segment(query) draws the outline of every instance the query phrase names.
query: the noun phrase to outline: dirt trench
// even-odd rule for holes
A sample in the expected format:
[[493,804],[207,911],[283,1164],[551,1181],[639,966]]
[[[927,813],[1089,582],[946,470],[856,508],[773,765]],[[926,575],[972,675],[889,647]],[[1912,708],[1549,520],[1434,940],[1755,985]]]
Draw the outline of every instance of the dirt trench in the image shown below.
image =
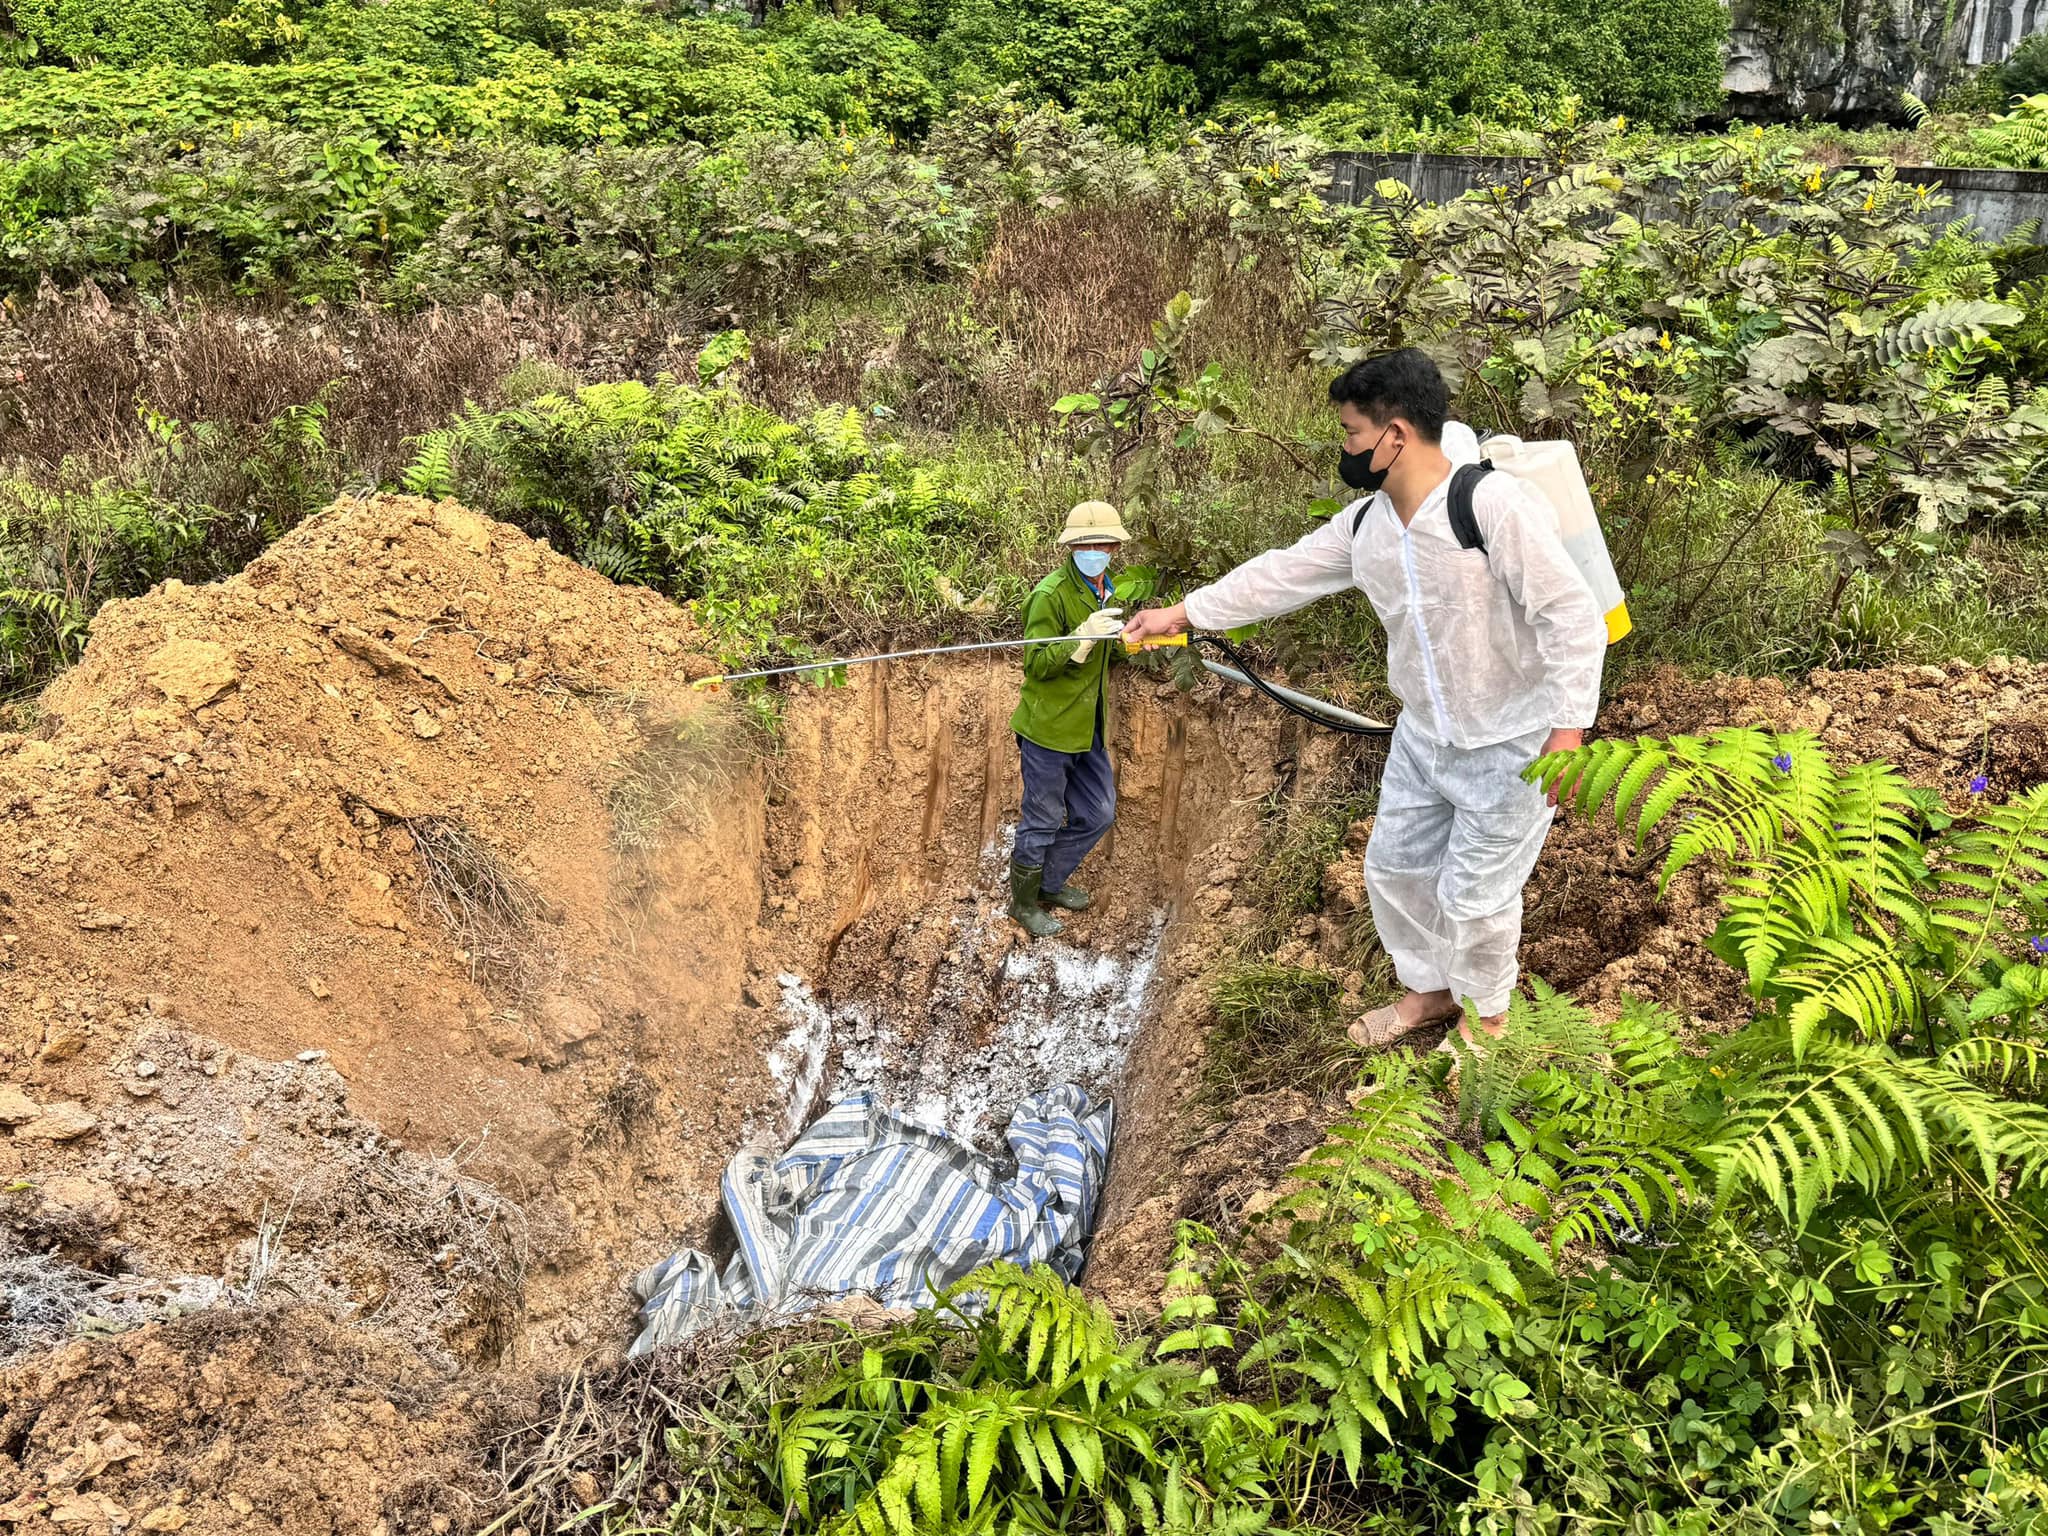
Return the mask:
[[[0,1520],[20,1532],[144,1529],[371,1530],[466,1418],[458,1399],[618,1356],[634,1326],[625,1280],[677,1246],[717,1241],[717,1175],[742,1144],[780,1144],[831,1094],[867,1087],[994,1149],[1015,1099],[1064,1079],[1116,1097],[1120,1113],[1101,1234],[1156,1232],[1201,1040],[1196,979],[1219,948],[1222,889],[1256,842],[1258,801],[1326,747],[1246,701],[1132,671],[1116,692],[1119,822],[1083,872],[1098,901],[1056,941],[1029,947],[1001,912],[1016,793],[1013,668],[1002,657],[866,668],[844,689],[792,689],[769,736],[724,699],[688,686],[713,665],[682,614],[450,505],[381,497],[337,506],[230,581],[111,606],[96,622],[86,659],[47,693],[35,726],[0,745],[0,1322]],[[1107,1244],[1089,1277],[1114,1299],[1142,1304],[1163,1256],[1149,1240]],[[432,1474],[424,1507],[458,1523],[473,1512]]]

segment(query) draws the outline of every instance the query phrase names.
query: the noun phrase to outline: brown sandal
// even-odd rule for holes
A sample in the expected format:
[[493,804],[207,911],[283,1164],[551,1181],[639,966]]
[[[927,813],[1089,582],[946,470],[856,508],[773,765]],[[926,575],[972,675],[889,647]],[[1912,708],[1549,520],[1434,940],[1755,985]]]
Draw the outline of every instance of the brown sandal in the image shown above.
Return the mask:
[[1366,1050],[1385,1049],[1419,1029],[1442,1022],[1443,1018],[1426,1018],[1410,1023],[1403,1023],[1395,1005],[1390,1004],[1364,1013],[1347,1027],[1347,1036],[1354,1045]]

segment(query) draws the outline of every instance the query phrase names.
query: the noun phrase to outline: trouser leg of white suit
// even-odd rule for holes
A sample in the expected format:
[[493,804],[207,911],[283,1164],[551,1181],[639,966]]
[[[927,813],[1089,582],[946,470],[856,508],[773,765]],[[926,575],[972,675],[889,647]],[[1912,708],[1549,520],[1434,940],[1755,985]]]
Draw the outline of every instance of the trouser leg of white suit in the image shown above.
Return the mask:
[[1366,886],[1376,927],[1403,986],[1418,992],[1449,990],[1459,1002],[1471,1001],[1482,1018],[1504,1013],[1519,977],[1518,957],[1524,889],[1554,815],[1540,790],[1519,777],[1540,753],[1547,731],[1474,750],[1439,745],[1397,725],[1382,778],[1379,803],[1365,861]]

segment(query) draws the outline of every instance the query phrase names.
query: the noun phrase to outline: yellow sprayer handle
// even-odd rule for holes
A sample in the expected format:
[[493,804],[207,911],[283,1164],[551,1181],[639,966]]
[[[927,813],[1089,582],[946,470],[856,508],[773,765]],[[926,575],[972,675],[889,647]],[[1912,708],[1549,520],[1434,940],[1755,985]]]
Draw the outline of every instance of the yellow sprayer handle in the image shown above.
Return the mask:
[[1134,644],[1128,641],[1123,642],[1127,651],[1141,651],[1172,647],[1186,647],[1189,641],[1188,635],[1184,632],[1179,634],[1151,637],[1140,641]]

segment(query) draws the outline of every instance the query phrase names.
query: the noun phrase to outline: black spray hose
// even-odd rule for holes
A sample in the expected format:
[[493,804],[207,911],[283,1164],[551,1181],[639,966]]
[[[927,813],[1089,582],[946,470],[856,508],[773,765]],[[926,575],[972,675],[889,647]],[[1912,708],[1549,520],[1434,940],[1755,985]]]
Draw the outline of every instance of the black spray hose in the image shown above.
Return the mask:
[[1190,633],[1189,643],[1214,649],[1227,659],[1248,684],[1282,709],[1320,726],[1343,734],[1382,739],[1392,736],[1393,726],[1355,723],[1314,709],[1296,700],[1302,696],[1290,697],[1258,675],[1243,652],[1220,635]]

